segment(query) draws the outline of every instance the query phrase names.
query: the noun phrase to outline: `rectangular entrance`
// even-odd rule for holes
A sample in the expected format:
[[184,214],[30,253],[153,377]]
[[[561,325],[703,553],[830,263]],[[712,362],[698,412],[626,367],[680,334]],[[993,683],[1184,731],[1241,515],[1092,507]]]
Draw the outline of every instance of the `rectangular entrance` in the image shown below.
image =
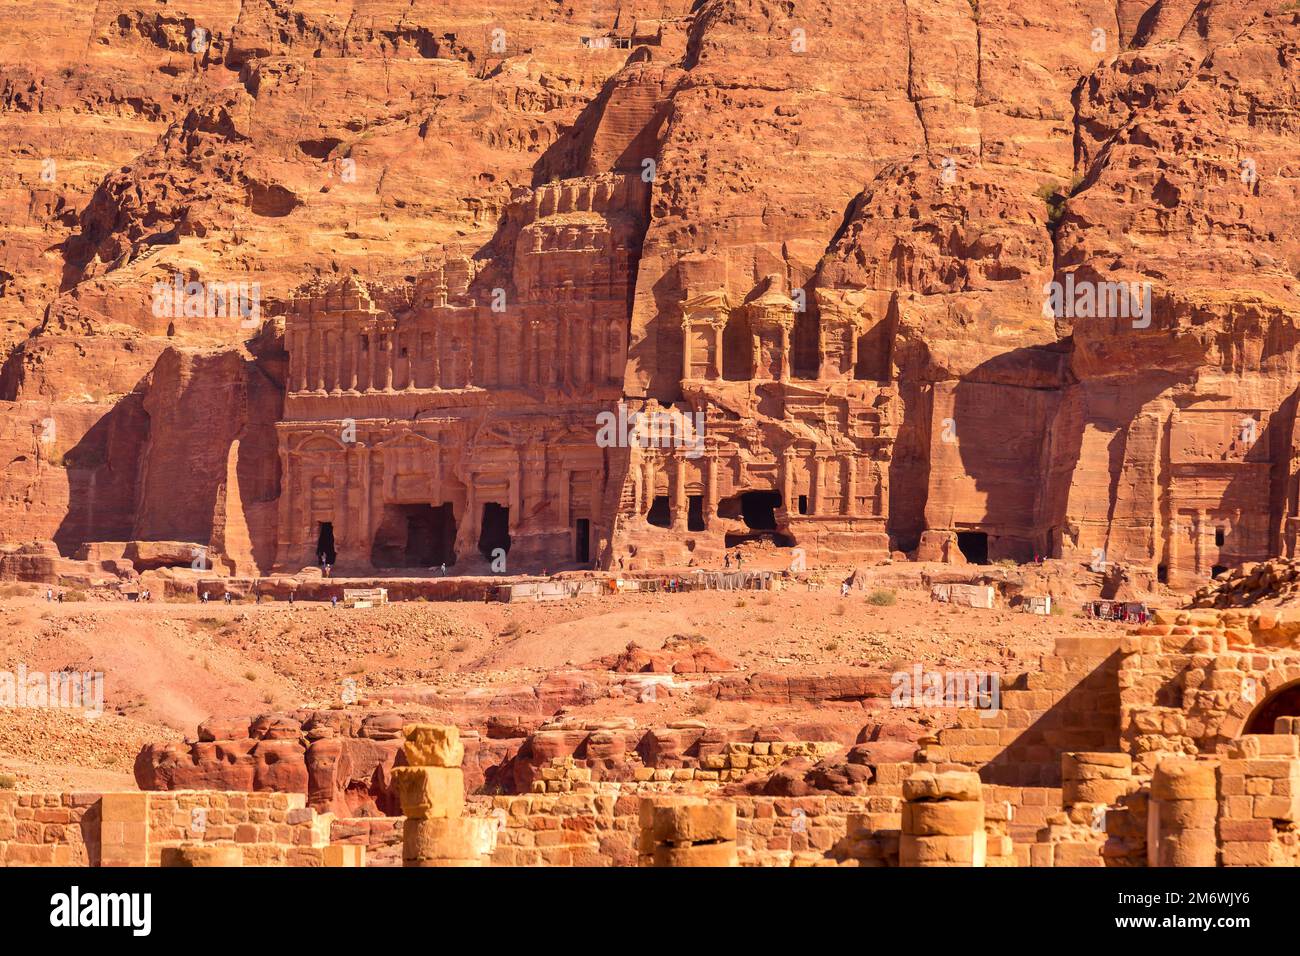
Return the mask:
[[456,524],[452,504],[445,502],[437,506],[426,504],[386,505],[372,545],[371,561],[377,567],[403,567],[438,568],[443,564],[454,565],[456,560],[455,550]]
[[494,559],[494,552],[498,550],[508,554],[511,543],[509,531],[509,508],[495,502],[488,502],[483,505],[478,548],[483,557],[489,561]]
[[575,521],[575,560],[579,563],[587,563],[590,559],[590,520],[585,518],[580,518]]

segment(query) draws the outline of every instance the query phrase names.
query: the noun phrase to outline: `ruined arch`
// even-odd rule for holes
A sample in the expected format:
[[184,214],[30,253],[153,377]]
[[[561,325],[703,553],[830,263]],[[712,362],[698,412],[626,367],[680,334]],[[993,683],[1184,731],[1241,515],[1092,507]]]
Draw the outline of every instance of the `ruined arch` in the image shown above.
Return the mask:
[[1300,717],[1300,679],[1295,679],[1270,692],[1261,700],[1244,720],[1241,735],[1260,734],[1273,734],[1276,720],[1280,717]]

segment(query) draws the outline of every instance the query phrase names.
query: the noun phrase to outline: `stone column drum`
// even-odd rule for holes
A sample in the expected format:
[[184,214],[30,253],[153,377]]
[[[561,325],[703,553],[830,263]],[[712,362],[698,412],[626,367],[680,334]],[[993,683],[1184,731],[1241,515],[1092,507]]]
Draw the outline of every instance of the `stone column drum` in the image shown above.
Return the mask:
[[403,865],[409,867],[483,866],[492,849],[497,823],[496,819],[464,817],[464,780],[460,767],[464,754],[457,727],[448,725],[412,724],[404,728],[405,739],[403,749],[407,765],[394,768],[392,776],[406,820],[403,829]]
[[899,864],[906,867],[984,867],[987,849],[981,782],[976,773],[955,771],[940,773],[920,772],[903,781],[902,827],[899,848]]
[[733,867],[738,865],[736,839],[736,808],[734,803],[723,801],[706,801],[700,798],[681,798],[645,797],[640,804],[641,839],[640,848],[640,864],[659,867]]
[[219,844],[185,843],[175,847],[164,847],[161,851],[160,866],[167,868],[219,867],[243,867],[243,849],[237,844]]
[[1151,785],[1151,801],[1148,817],[1148,865],[1166,867],[1214,867],[1217,862],[1216,826],[1218,810],[1217,762],[1169,757],[1156,766]]
[[1063,804],[1067,807],[1083,804],[1110,806],[1116,804],[1120,798],[1133,789],[1132,760],[1130,755],[1123,753],[1091,752],[1073,752],[1062,754]]

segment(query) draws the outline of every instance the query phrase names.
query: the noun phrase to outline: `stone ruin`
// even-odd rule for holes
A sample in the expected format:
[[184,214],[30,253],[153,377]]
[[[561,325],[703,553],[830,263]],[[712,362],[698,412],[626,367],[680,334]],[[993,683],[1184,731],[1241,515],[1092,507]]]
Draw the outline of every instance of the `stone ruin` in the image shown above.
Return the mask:
[[[304,748],[299,723],[288,715],[254,722],[250,742],[197,741],[192,756],[213,763],[171,763],[170,751],[145,748],[141,794],[0,793],[0,863],[110,865],[268,865],[467,866],[1291,866],[1300,862],[1300,667],[1295,648],[1300,622],[1295,611],[1166,609],[1125,635],[1061,638],[1033,671],[1007,676],[997,711],[958,710],[952,725],[911,740],[798,740],[794,729],[722,730],[694,720],[648,731],[622,719],[589,724],[496,714],[488,725],[466,715],[471,731],[427,718],[378,713],[358,722],[345,711],[332,711],[332,726],[362,735],[322,734]],[[211,772],[245,746],[250,755],[230,777]],[[840,696],[846,684],[832,680],[821,693]],[[210,722],[204,736],[236,731]]]
[[414,724],[404,728],[403,753],[407,763],[393,770],[394,785],[399,794],[402,812],[405,817],[402,834],[402,862],[405,867],[483,866],[494,845],[498,822],[494,818],[464,816],[465,790],[463,774],[460,767],[465,753],[456,727]]

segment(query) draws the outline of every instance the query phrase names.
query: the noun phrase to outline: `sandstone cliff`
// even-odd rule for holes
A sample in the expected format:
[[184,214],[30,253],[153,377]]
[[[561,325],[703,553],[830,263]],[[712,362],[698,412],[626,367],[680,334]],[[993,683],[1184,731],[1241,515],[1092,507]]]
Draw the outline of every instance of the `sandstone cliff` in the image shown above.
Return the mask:
[[[882,5],[665,0],[568,7],[518,0],[489,14],[467,0],[366,4],[248,0],[242,3],[53,3],[37,17],[14,11],[0,53],[0,115],[9,162],[0,178],[0,315],[5,321],[0,542],[183,541],[210,548],[219,568],[251,573],[312,562],[329,524],[348,563],[487,562],[499,542],[523,566],[714,559],[731,543],[766,535],[829,560],[868,560],[900,549],[926,558],[1110,560],[1184,586],[1223,566],[1294,550],[1300,491],[1295,432],[1300,200],[1300,10],[1283,0],[1133,3],[906,0]],[[594,416],[618,406],[704,416],[706,455],[593,447]],[[158,310],[156,290],[176,281],[256,285],[257,315]],[[1052,303],[1052,287],[1111,297],[1108,306]]]

